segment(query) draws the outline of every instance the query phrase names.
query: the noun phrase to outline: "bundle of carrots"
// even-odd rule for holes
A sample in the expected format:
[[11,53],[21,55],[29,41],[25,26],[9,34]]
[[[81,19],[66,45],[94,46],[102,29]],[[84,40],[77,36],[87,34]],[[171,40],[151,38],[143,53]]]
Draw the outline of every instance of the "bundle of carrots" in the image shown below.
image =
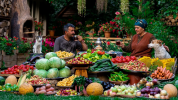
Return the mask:
[[169,79],[173,76],[173,72],[172,74],[169,70],[166,70],[166,68],[162,68],[162,65],[161,67],[157,67],[157,71],[156,69],[151,75],[152,78],[155,79]]

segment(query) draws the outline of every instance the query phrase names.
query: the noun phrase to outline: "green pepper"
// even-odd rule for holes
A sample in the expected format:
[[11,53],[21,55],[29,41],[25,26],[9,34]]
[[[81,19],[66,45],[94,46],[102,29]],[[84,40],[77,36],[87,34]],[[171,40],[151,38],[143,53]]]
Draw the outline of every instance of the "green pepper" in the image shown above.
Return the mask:
[[89,49],[88,48],[87,53],[91,53],[91,49]]

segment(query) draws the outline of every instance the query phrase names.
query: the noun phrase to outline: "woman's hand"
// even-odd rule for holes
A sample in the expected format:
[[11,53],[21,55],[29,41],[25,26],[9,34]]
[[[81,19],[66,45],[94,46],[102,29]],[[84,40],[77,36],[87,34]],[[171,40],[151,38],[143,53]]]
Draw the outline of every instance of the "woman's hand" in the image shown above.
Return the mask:
[[120,45],[118,45],[119,47],[124,48],[125,45],[123,45],[125,44],[120,41]]
[[169,47],[165,45],[165,42],[163,45],[165,49],[169,52]]

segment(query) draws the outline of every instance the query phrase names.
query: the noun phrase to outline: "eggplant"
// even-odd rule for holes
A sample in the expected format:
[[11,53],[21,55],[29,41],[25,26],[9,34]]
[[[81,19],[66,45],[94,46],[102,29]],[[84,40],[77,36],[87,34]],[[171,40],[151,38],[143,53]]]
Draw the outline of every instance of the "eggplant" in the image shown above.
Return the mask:
[[103,82],[103,85],[104,87],[108,85],[106,82]]
[[35,62],[36,62],[37,59],[41,59],[43,57],[37,56],[35,56],[31,58],[30,63]]

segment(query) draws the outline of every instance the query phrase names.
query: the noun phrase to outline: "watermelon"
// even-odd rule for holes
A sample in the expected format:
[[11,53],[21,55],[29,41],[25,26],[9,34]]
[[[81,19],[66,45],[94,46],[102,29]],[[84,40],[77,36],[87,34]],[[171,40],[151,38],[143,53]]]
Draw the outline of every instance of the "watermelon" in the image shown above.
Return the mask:
[[5,83],[5,78],[1,76],[0,77],[0,85],[4,85]]

